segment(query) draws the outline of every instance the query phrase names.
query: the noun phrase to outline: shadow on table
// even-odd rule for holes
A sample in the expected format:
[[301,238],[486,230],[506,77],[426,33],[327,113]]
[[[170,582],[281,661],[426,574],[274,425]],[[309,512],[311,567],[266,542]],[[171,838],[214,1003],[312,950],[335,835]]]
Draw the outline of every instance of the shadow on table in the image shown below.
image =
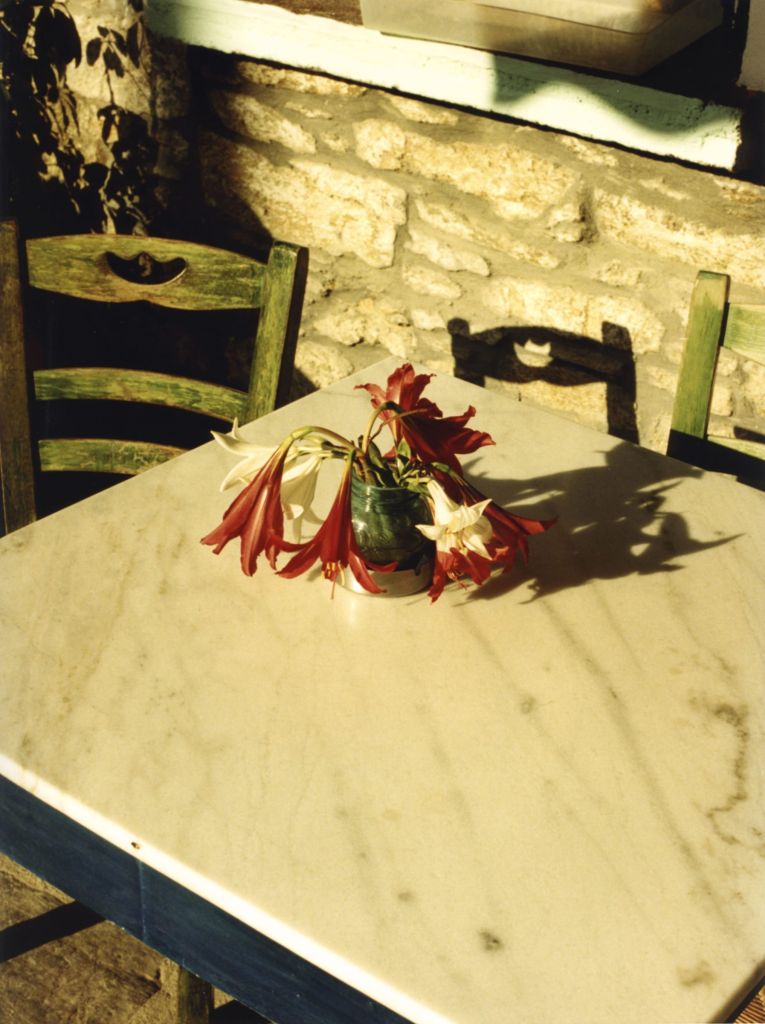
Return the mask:
[[665,510],[666,495],[685,478],[699,478],[702,472],[677,461],[660,459],[652,452],[624,442],[603,451],[603,463],[590,467],[519,480],[497,480],[471,471],[470,462],[465,465],[466,474],[482,492],[510,511],[540,519],[558,515],[558,523],[545,535],[530,539],[531,555],[527,569],[519,558],[514,572],[497,576],[478,589],[468,591],[468,600],[483,600],[496,596],[524,581],[531,581],[534,599],[593,580],[673,572],[684,567],[678,559],[727,543],[740,535],[723,535],[717,530],[714,537],[694,538],[682,513]]

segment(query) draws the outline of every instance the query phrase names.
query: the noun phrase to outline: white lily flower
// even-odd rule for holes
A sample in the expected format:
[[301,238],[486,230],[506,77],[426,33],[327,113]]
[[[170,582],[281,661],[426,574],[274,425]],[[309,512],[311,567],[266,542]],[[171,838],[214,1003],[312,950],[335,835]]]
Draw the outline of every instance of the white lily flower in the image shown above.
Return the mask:
[[323,521],[312,512],[311,505],[314,498],[318,475],[324,455],[315,454],[292,464],[283,474],[280,498],[285,519],[292,522],[293,539],[298,543],[301,539],[301,530],[303,521],[318,524]]
[[435,480],[429,480],[427,487],[431,501],[434,521],[432,525],[418,525],[417,529],[426,537],[436,542],[437,550],[447,552],[455,548],[461,551],[472,551],[486,558],[491,558],[484,544],[491,538],[493,530],[490,522],[482,513],[490,503],[490,499],[483,500],[471,506],[455,503]]
[[[284,516],[293,523],[293,531],[296,541],[300,539],[302,521],[321,523],[310,507],[315,495],[316,482],[321,463],[330,453],[323,448],[320,441],[309,438],[296,442],[291,448],[285,461],[280,497]],[[276,451],[276,447],[266,447],[249,442],[242,437],[236,418],[229,433],[211,431],[215,440],[229,452],[240,457],[240,462],[229,471],[220,485],[221,492],[232,486],[249,483]]]
[[[266,447],[249,442],[242,437],[237,419],[234,419],[230,433],[211,431],[213,438],[227,451],[239,457],[241,461],[229,471],[221,483],[220,488],[221,492],[235,485],[240,485],[249,483],[275,452],[276,447]],[[307,455],[318,456],[323,453],[321,443],[315,440],[307,439],[295,443],[288,454],[284,467],[288,467],[301,457]]]

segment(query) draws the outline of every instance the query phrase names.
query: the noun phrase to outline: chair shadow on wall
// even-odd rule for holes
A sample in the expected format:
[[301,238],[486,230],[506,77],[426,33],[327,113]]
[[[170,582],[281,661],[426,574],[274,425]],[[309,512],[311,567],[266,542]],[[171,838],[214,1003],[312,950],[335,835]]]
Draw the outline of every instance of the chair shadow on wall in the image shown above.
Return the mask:
[[[695,539],[684,515],[666,508],[668,494],[686,478],[700,478],[704,472],[685,463],[662,458],[634,443],[638,434],[634,416],[634,365],[630,347],[609,354],[608,414],[610,433],[623,440],[615,443],[606,436],[593,465],[522,479],[493,479],[480,472],[475,458],[464,462],[466,474],[484,494],[489,495],[500,505],[519,514],[542,519],[557,515],[558,523],[545,535],[530,539],[531,559],[526,567],[520,559],[512,573],[495,576],[481,588],[466,590],[466,601],[491,599],[524,582],[531,584],[532,600],[596,579],[605,580],[680,571],[687,556],[728,543],[736,537],[712,530],[713,535]],[[568,386],[605,378],[601,352],[592,353],[592,345],[604,350],[603,343],[542,328],[507,328],[470,335],[465,321],[451,321],[449,328],[452,334],[456,376],[483,386],[488,376],[520,384],[536,379]],[[518,347],[531,338],[543,339],[550,362],[531,368],[518,357]],[[601,361],[597,369],[584,372],[583,364],[594,356]]]
[[542,326],[525,326],[499,327],[472,333],[468,321],[456,318],[448,322],[456,377],[483,387],[489,379],[521,386],[541,382],[560,388],[572,388],[600,383],[604,384],[608,433],[634,443],[639,441],[635,409],[636,394],[635,367],[630,332],[620,325],[604,321],[602,328],[603,340]]

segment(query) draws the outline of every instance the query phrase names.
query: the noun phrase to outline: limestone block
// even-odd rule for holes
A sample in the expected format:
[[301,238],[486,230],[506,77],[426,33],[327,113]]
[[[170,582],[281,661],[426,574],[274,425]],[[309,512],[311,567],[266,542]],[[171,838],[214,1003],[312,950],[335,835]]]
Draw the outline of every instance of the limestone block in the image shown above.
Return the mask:
[[761,207],[764,201],[762,185],[714,176],[712,181],[724,199],[737,206],[746,205],[757,207]]
[[340,352],[334,349],[331,345],[303,338],[299,341],[296,352],[295,363],[296,369],[301,373],[318,389],[329,385],[351,374],[354,368],[352,363]]
[[405,130],[387,121],[371,119],[355,125],[357,156],[375,166],[380,166],[378,152],[382,149],[387,169],[398,169],[449,185],[463,192],[486,200],[500,217],[511,220],[534,219],[558,201],[580,180],[577,172],[551,159],[511,144],[461,141],[442,142],[425,134]]
[[617,259],[613,259],[596,266],[593,272],[596,279],[608,285],[634,287],[641,281],[643,275],[640,266],[628,265]]
[[414,253],[425,257],[437,266],[449,271],[468,271],[484,277],[490,276],[490,268],[485,259],[479,254],[463,249],[457,249],[429,234],[425,233],[410,225],[409,230],[409,239],[405,244],[405,248]]
[[325,107],[319,107],[311,106],[306,103],[293,100],[284,103],[285,109],[293,111],[310,120],[333,120],[334,116],[333,112]]
[[209,95],[209,101],[212,109],[226,127],[236,133],[264,143],[275,142],[297,153],[310,154],[315,152],[316,146],[313,136],[298,125],[272,108],[261,103],[252,96],[226,90],[212,90]]
[[688,201],[692,198],[687,191],[681,190],[671,185],[667,182],[665,177],[660,176],[658,177],[646,178],[640,179],[639,183],[643,188],[658,192],[671,199],[681,201]]
[[422,265],[416,264],[407,264],[402,269],[402,279],[405,284],[414,291],[423,295],[429,295],[449,299],[459,298],[462,294],[462,289],[456,281],[445,274]]
[[663,366],[653,365],[649,365],[644,368],[647,381],[653,386],[672,395],[676,392],[678,377],[677,371]]
[[765,367],[750,360],[746,360],[741,363],[744,380],[744,394],[760,416],[765,412]]
[[585,237],[587,229],[587,212],[584,203],[577,201],[571,201],[555,208],[550,212],[547,222],[547,232],[558,241],[576,243],[581,242]]
[[410,319],[415,328],[422,330],[429,331],[444,330],[446,327],[446,322],[443,316],[439,312],[421,308],[415,308],[410,311]]
[[406,218],[406,194],[404,190],[381,179],[352,173],[337,168],[327,163],[300,158],[294,158],[290,163],[319,189],[329,197],[359,204],[369,215],[371,219],[385,219],[396,225],[404,224]]
[[[436,330],[429,330],[427,333],[422,335],[421,340],[430,352],[452,356],[453,338],[448,329],[443,328]],[[449,373],[454,373],[454,362],[453,357],[450,366]]]
[[406,145],[406,134],[400,126],[394,123],[374,120],[368,120],[354,126],[354,133],[356,141],[356,153],[372,166],[379,169],[396,170],[402,166]]
[[531,281],[502,277],[484,285],[483,298],[487,306],[509,322],[551,327],[597,339],[611,340],[612,328],[628,332],[633,353],[640,355],[658,350],[664,333],[664,326],[655,314],[639,300],[619,295],[605,294],[590,294],[584,289],[579,289],[545,280]]
[[411,121],[427,124],[454,125],[458,123],[459,117],[457,112],[446,107],[409,98],[389,93],[382,93],[385,101],[406,118]]
[[650,203],[624,192],[613,193],[598,189],[595,194],[597,227],[602,234],[624,244],[652,253],[664,259],[675,259],[698,268],[730,273],[734,280],[765,289],[765,189],[761,189],[762,202],[757,224],[750,230],[746,230],[750,220],[728,218],[723,224],[704,219],[700,212],[688,213],[677,204],[677,208],[667,200],[662,205]]
[[322,96],[351,97],[361,96],[367,91],[366,87],[343,81],[325,75],[308,73],[292,69],[273,67],[253,61],[241,60],[234,64],[234,74],[238,80],[257,85],[280,88],[296,92]]
[[287,165],[276,166],[259,153],[243,145],[209,133],[202,137],[200,149],[203,187],[212,201],[236,211],[242,199],[247,203],[265,229],[275,237],[321,248],[333,255],[354,254],[372,267],[392,266],[397,226],[405,221],[405,192],[377,179],[357,175],[299,157]]
[[560,135],[558,141],[566,148],[574,152],[577,157],[586,163],[598,166],[617,167],[618,159],[614,152],[605,146],[585,141],[574,136]]
[[[741,367],[743,361],[737,354],[725,348],[720,348],[716,370],[716,376],[724,378],[729,377]],[[765,402],[763,402],[763,407],[765,410]]]
[[402,358],[411,358],[417,348],[417,338],[413,325],[404,311],[391,303],[371,296],[366,296],[357,302],[336,304],[333,309],[312,322],[314,329],[339,344],[352,347],[363,342],[382,347],[392,354]]
[[665,325],[653,311],[639,299],[624,295],[614,294],[588,296],[586,321],[588,333],[595,337],[608,335],[608,325],[614,325],[629,332],[632,352],[636,355],[659,351],[665,332]]
[[342,135],[336,132],[327,132],[322,135],[321,140],[332,152],[347,152],[350,147],[349,141]]
[[715,380],[710,407],[711,414],[723,417],[730,417],[733,413],[733,394],[729,385],[716,378]]
[[685,345],[682,335],[678,334],[673,334],[671,340],[666,341],[662,346],[662,355],[667,362],[678,367],[681,363],[683,356]]
[[310,253],[308,274],[304,298],[304,308],[329,297],[335,289],[337,284],[336,277],[331,266],[320,264],[317,253]]
[[506,254],[514,259],[552,270],[561,264],[560,258],[554,253],[521,240],[511,231],[503,225],[498,225],[495,219],[491,217],[480,218],[461,209],[457,209],[456,205],[429,198],[419,198],[415,199],[415,208],[420,218],[427,224],[445,233]]

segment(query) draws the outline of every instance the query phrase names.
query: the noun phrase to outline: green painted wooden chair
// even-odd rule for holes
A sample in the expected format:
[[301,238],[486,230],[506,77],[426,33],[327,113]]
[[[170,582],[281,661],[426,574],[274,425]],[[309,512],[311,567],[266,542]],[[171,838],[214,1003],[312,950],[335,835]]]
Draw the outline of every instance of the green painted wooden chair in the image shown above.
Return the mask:
[[728,297],[730,278],[726,275],[702,270],[698,275],[692,296],[685,347],[674,405],[667,454],[705,469],[733,474],[743,482],[765,488],[765,437],[746,430],[734,430],[734,437],[710,435],[708,431],[711,400],[718,358],[721,347],[765,365],[765,306],[729,302]]
[[[269,412],[288,399],[307,270],[307,249],[283,243],[274,243],[266,263],[227,251],[182,241],[131,236],[86,235],[40,238],[21,243],[14,220],[0,221],[0,470],[5,528],[8,533],[36,519],[36,477],[39,472],[82,471],[134,475],[181,453],[181,448],[158,443],[107,438],[32,438],[30,402],[70,399],[144,403],[193,411],[214,421],[239,419],[242,423]],[[26,348],[24,298],[36,289],[104,303],[141,303],[181,310],[259,310],[253,341],[248,391],[153,371],[104,367],[49,368],[29,371]],[[179,1024],[206,1023],[212,1004],[212,988],[181,968],[178,987]]]
[[[31,438],[30,400],[84,399],[142,403],[188,410],[217,421],[250,420],[266,413],[288,399],[307,268],[307,250],[283,243],[273,244],[267,263],[227,251],[175,240],[111,235],[85,235],[36,238],[21,244],[14,221],[0,221],[0,314],[3,326],[0,341],[0,471],[6,532],[11,531],[36,519],[35,482],[38,471],[81,471],[133,475],[180,453],[182,448],[150,442],[91,438]],[[100,367],[29,370],[25,341],[24,298],[35,294],[35,289],[105,303],[142,302],[175,310],[259,310],[253,344],[248,391],[151,371]]]

